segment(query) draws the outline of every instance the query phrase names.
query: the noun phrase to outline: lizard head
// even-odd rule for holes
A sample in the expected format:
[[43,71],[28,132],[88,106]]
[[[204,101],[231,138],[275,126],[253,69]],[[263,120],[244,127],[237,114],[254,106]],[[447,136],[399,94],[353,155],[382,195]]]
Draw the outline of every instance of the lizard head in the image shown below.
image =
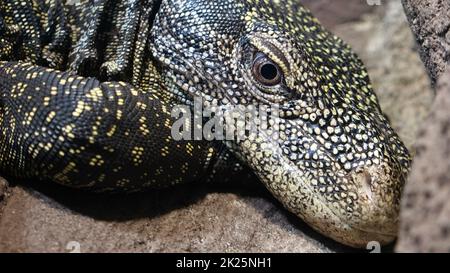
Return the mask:
[[361,61],[344,42],[329,32],[297,1],[255,1],[170,0],[163,1],[152,31],[154,57],[161,63],[170,79],[181,93],[202,97],[206,106],[248,105],[265,106],[278,112],[268,126],[248,135],[243,140],[226,142],[230,149],[250,166],[273,195],[287,208],[320,232],[347,245],[363,247],[370,241],[379,241],[382,245],[391,242],[396,236],[400,196],[410,163],[409,153],[381,111],[377,98],[372,89],[368,75]]

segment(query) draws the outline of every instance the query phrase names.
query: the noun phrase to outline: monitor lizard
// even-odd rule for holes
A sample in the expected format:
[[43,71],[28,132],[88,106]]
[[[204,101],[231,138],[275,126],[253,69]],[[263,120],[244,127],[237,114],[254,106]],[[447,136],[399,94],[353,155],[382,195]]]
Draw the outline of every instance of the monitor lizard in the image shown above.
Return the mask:
[[[36,0],[30,1],[0,0],[0,173],[17,178],[35,178],[95,191],[133,191],[211,178],[216,169],[221,169],[221,176],[239,177],[246,173],[253,173],[284,206],[321,233],[349,246],[364,247],[370,240],[388,244],[396,238],[401,192],[410,167],[410,154],[383,114],[364,65],[347,44],[324,28],[310,12],[295,0],[122,0],[118,1],[96,0],[71,4],[61,0]],[[240,139],[214,140],[196,139],[174,141],[171,130],[176,119],[170,112],[178,105],[192,106],[196,97],[209,109],[239,105],[276,108],[279,113],[269,125]]]

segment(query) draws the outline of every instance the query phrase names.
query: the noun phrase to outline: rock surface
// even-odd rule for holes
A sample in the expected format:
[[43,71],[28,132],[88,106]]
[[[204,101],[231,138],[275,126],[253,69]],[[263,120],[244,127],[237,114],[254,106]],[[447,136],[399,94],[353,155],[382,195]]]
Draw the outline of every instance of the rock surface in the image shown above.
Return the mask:
[[404,193],[402,206],[400,234],[396,250],[400,252],[450,252],[450,204],[449,200],[450,192],[450,163],[449,159],[450,147],[450,67],[438,81],[436,99],[432,107],[433,111],[430,116],[425,122],[426,126],[422,128],[417,145],[417,155],[415,159],[412,172]]
[[[7,203],[6,210],[0,221],[0,252],[66,252],[70,242],[79,242],[81,252],[237,252],[245,251],[256,252],[319,252],[346,251],[344,247],[319,236],[299,220],[285,212],[262,188],[231,190],[229,186],[224,187],[225,192],[210,189],[197,185],[184,186],[155,193],[147,193],[122,196],[109,196],[88,194],[61,188],[53,185],[42,185],[38,188],[15,187]],[[248,193],[256,192],[253,196]]]
[[450,1],[446,0],[402,0],[411,28],[415,34],[418,42],[421,48],[420,52],[434,85],[440,76],[445,70],[450,60]]
[[351,22],[359,21],[363,15],[375,12],[377,7],[369,5],[364,1],[346,0],[300,0],[300,2],[310,9],[316,17],[318,17],[323,25],[329,28],[334,28],[338,25]]
[[[209,186],[193,184],[157,192],[120,196],[93,195],[63,188],[56,185],[43,183],[22,183],[9,189],[9,194],[0,217],[0,252],[67,252],[71,242],[79,242],[80,252],[180,252],[211,251],[238,252],[248,251],[261,252],[333,252],[354,251],[331,241],[313,231],[301,221],[286,211],[259,185],[242,187],[238,181],[232,185]],[[392,121],[405,137],[410,133],[401,122],[417,123],[421,116],[413,110],[423,108],[421,96],[428,96],[426,75],[414,52],[414,43],[403,16],[384,11],[391,9],[387,4],[380,7],[368,6],[364,0],[303,0],[325,24],[351,44],[366,63],[378,94],[385,110],[391,116],[399,115],[398,121]],[[400,39],[385,36],[386,31],[391,34],[404,33]],[[397,23],[391,24],[392,17],[396,17]],[[392,96],[397,102],[390,102]]]
[[413,169],[408,183],[405,188],[402,206],[400,233],[396,251],[403,252],[450,252],[450,165],[449,157],[450,148],[450,68],[448,64],[450,60],[450,1],[430,1],[404,0],[403,2],[409,21],[418,41],[422,58],[425,63],[433,82],[437,82],[435,100],[432,106],[430,116],[423,124],[417,144],[417,155],[414,160]]

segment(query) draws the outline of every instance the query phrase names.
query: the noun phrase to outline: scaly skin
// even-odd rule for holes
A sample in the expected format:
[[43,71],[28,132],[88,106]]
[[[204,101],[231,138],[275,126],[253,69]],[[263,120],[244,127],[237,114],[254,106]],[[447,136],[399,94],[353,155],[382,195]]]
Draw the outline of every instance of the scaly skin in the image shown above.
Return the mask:
[[[241,177],[249,170],[237,163],[231,152],[251,169],[282,204],[320,232],[344,244],[362,248],[373,239],[383,244],[391,242],[396,236],[400,195],[410,164],[409,153],[382,113],[363,64],[345,43],[324,29],[310,13],[294,0],[284,1],[231,0],[95,1],[74,6],[65,5],[60,1],[32,1],[28,3],[11,0],[2,0],[0,7],[0,60],[9,61],[0,63],[0,99],[1,103],[0,168],[2,173],[18,177],[37,177],[71,186],[100,190],[127,191],[197,180],[217,171],[230,170],[230,177]],[[169,113],[178,104],[192,106],[194,97],[202,97],[204,107],[228,107],[232,105],[252,105],[259,109],[277,106],[281,112],[268,127],[239,139],[223,141],[227,149],[217,141],[175,141],[169,132],[175,120]],[[68,71],[59,72],[42,66]]]

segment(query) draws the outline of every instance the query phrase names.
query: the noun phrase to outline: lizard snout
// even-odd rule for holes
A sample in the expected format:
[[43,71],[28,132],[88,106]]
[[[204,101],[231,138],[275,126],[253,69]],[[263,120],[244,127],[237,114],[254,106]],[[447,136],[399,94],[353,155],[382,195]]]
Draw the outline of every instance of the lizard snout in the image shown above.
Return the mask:
[[357,169],[348,175],[354,186],[355,191],[348,194],[355,199],[352,206],[353,212],[339,216],[343,221],[349,224],[351,232],[348,234],[353,234],[355,243],[359,241],[361,245],[370,241],[377,241],[383,245],[392,242],[396,237],[398,225],[399,209],[399,202],[403,183],[402,176],[397,174],[388,164],[379,164]]

